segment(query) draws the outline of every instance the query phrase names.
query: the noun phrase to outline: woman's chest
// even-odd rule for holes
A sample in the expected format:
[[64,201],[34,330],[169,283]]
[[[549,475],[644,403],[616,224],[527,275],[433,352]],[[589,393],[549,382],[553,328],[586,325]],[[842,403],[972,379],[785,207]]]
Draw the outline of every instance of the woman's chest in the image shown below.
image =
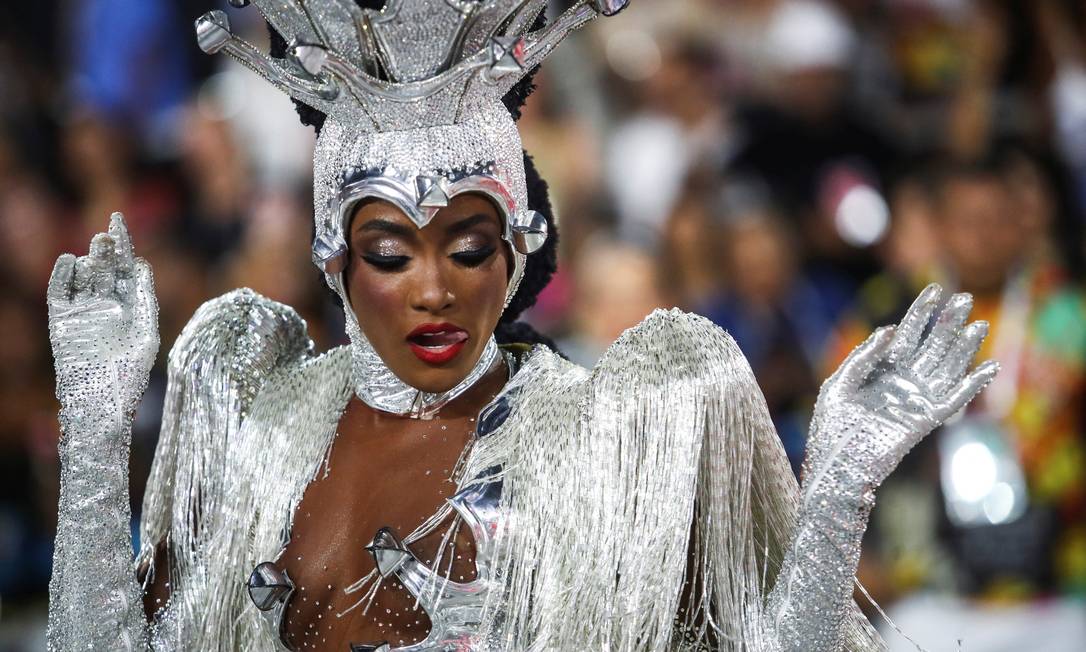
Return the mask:
[[[448,501],[458,490],[454,477],[474,434],[474,421],[469,418],[430,422],[402,420],[386,422],[351,404],[328,459],[307,488],[294,514],[289,541],[277,565],[288,572],[295,588],[283,619],[284,638],[296,649],[348,650],[352,644],[408,646],[425,641],[432,627],[423,585],[403,576],[406,564],[387,549],[389,540],[400,540],[427,581],[447,578],[453,583],[471,583],[476,579],[474,542]],[[386,557],[383,569],[378,567],[377,556]]]

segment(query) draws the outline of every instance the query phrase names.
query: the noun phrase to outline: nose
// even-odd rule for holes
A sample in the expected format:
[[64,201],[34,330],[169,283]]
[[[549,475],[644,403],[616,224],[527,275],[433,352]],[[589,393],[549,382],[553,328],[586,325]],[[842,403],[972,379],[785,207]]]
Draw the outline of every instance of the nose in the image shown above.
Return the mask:
[[439,264],[427,265],[425,269],[420,269],[418,279],[410,295],[411,306],[413,310],[438,315],[450,309],[455,304],[455,297]]

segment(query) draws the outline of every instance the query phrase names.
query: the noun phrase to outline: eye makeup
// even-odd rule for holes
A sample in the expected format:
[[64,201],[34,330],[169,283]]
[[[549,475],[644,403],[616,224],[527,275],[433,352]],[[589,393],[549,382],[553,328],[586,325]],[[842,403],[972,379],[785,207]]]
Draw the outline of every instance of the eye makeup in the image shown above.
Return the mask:
[[478,248],[459,251],[450,255],[453,260],[466,267],[477,267],[481,265],[491,258],[498,249],[492,245],[485,245]]
[[362,259],[368,264],[382,271],[397,271],[404,268],[410,260],[410,257],[400,255],[388,256],[380,254],[367,253],[362,255]]

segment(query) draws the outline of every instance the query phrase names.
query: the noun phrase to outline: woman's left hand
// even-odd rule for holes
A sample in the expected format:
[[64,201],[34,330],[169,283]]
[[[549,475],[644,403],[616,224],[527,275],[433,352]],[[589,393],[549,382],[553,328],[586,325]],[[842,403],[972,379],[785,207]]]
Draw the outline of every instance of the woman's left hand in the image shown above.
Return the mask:
[[965,325],[973,303],[970,294],[956,294],[950,297],[925,337],[926,328],[940,301],[942,289],[933,283],[922,292],[897,327],[880,328],[852,352],[821,389],[812,423],[805,466],[804,493],[816,490],[830,474],[862,494],[875,488],[895,469],[907,452],[926,435],[971,401],[994,377],[999,367],[995,361],[986,361],[970,373],[971,366],[989,329],[985,321]]

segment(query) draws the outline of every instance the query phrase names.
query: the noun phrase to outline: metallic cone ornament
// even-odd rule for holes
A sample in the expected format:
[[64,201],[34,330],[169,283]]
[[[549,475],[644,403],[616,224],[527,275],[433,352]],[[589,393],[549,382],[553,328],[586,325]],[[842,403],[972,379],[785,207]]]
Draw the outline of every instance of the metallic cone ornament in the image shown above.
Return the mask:
[[373,541],[365,547],[372,555],[379,573],[386,578],[395,573],[412,554],[397,536],[391,528],[385,527],[377,531]]

